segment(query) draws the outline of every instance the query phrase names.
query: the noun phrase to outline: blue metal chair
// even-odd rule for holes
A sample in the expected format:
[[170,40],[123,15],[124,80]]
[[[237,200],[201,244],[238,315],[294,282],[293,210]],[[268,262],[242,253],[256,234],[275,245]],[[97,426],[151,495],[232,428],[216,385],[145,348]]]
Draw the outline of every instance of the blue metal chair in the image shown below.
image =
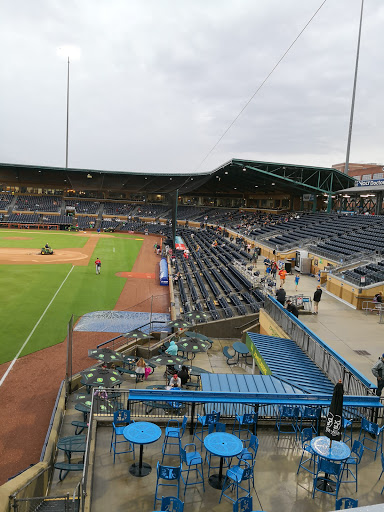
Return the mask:
[[[384,426],[380,427],[375,423],[371,422],[364,418],[362,418],[361,427],[358,440],[363,444],[366,449],[371,451],[375,453],[374,461],[376,458],[379,447],[382,451],[382,433],[384,429]],[[375,449],[369,447],[365,445],[365,440],[369,441],[375,445]],[[374,438],[371,436],[375,436]],[[365,435],[368,434],[369,436]]]
[[[247,439],[249,436],[249,434],[254,435],[256,434],[256,429],[258,418],[258,413],[246,413],[242,415],[236,414],[234,423],[232,433],[233,434],[235,430],[238,430],[238,434],[237,434],[240,439],[241,437],[241,432],[247,432]],[[238,429],[236,427],[236,423],[238,423]],[[240,427],[245,426],[245,429]],[[249,428],[252,427],[252,430]]]
[[[187,416],[184,416],[181,426],[179,421],[175,419],[171,419],[169,420],[165,429],[165,435],[163,444],[162,449],[162,458],[161,463],[163,463],[165,455],[175,455],[180,457],[180,451],[179,449],[180,445],[180,441],[184,435],[187,423]],[[167,445],[173,445],[177,446],[177,453],[166,453]],[[170,441],[170,439],[175,440],[175,442]],[[173,422],[174,426],[171,426]]]
[[[159,487],[177,487],[177,498],[179,498],[180,481],[181,471],[181,465],[174,467],[161,465],[158,461],[157,466],[157,476],[155,496],[154,503],[154,509],[156,509],[156,502],[162,499],[157,497],[158,493]],[[166,482],[176,482],[174,483],[165,483],[160,481],[163,480]]]
[[[281,433],[290,434],[295,434],[295,439],[297,439],[298,423],[298,419],[300,410],[299,407],[284,406],[280,406],[278,410],[278,414],[275,426],[278,430],[278,441]],[[289,430],[282,430],[282,427],[287,427]]]
[[309,423],[311,428],[316,435],[318,430],[321,413],[321,407],[300,407],[300,431],[304,430],[303,429],[303,422]]
[[336,500],[336,511],[346,509],[358,508],[358,500],[355,500],[351,498],[345,497]]
[[[315,453],[312,449],[310,445],[310,441],[312,440],[313,434],[313,428],[309,427],[302,430],[301,435],[301,441],[303,452],[299,464],[297,472],[298,475],[300,468],[301,468],[315,476],[316,470],[316,458]],[[311,470],[311,465],[313,462],[313,470]]]
[[235,501],[233,505],[233,512],[249,512],[252,510],[253,506],[252,501],[253,503],[253,498],[250,496],[246,497],[242,497]]
[[253,467],[255,463],[257,453],[259,444],[259,441],[256,435],[252,435],[247,446],[246,445],[237,457],[240,460],[245,460]]
[[[337,500],[340,485],[341,481],[341,476],[343,465],[344,464],[336,463],[319,457],[316,474],[314,480],[312,498],[314,498],[316,491],[336,496],[335,497]],[[324,489],[316,488],[320,477],[324,483]],[[328,483],[335,487],[334,491],[330,490],[326,491],[326,484]],[[326,474],[323,476],[318,475],[322,472]],[[330,477],[334,476],[335,480]]]
[[[201,444],[201,449],[202,449],[204,437],[204,434],[208,432],[209,425],[216,424],[220,419],[220,412],[212,411],[214,412],[201,416],[198,413],[194,431],[193,440],[194,441],[196,436],[200,440]],[[201,432],[200,430],[201,425]]]
[[[382,452],[381,454],[381,458],[382,470],[380,474],[379,479],[380,480],[382,475],[384,471],[384,456]],[[381,494],[382,494],[384,490],[384,485],[381,492]]]
[[184,508],[184,502],[183,502],[179,499],[175,497],[162,497],[161,502],[161,511],[166,512],[183,512]]
[[[348,419],[343,417],[342,419],[343,437],[343,442],[348,443],[346,442],[350,442],[352,446],[352,435],[353,421],[352,419]],[[350,432],[349,434],[349,430],[350,428]]]
[[[123,435],[123,431],[126,426],[135,421],[130,419],[130,411],[126,410],[120,410],[115,412],[114,413],[112,428],[113,426],[110,448],[110,453],[113,448],[114,456],[113,462],[115,463],[115,458],[116,454],[120,454],[133,452],[133,459],[135,456],[134,445],[125,439]],[[118,445],[124,443],[128,443],[129,449],[122,451],[117,451],[117,445]],[[124,438],[118,442],[118,437]]]
[[[199,452],[197,451],[195,443],[189,443],[182,448],[180,444],[180,448],[182,467],[184,463],[187,467],[185,470],[181,469],[181,478],[185,486],[184,493],[185,497],[186,488],[191,485],[203,484],[203,490],[205,491],[204,479],[203,468],[203,460]],[[191,471],[194,471],[196,475],[196,480],[189,483],[188,481]],[[183,473],[187,473],[186,479],[184,481]]]
[[[222,490],[220,497],[219,502],[220,503],[223,496],[227,497],[230,501],[235,502],[239,499],[239,489],[240,489],[246,492],[246,497],[250,496],[250,485],[251,479],[253,482],[253,467],[249,465],[247,461],[241,460],[238,465],[232,467],[227,470]],[[236,499],[234,499],[224,492],[228,490],[228,489],[233,490],[236,486]],[[241,484],[247,484],[247,488],[242,486]]]
[[[351,455],[348,459],[344,461],[344,464],[341,477],[341,483],[348,483],[355,482],[356,486],[356,493],[357,491],[357,487],[358,465],[359,465],[364,452],[364,447],[361,442],[355,440],[351,451]],[[350,468],[351,464],[355,466],[355,474]],[[346,476],[347,480],[343,480],[344,471],[348,472]],[[348,475],[351,475],[352,480],[348,480]]]

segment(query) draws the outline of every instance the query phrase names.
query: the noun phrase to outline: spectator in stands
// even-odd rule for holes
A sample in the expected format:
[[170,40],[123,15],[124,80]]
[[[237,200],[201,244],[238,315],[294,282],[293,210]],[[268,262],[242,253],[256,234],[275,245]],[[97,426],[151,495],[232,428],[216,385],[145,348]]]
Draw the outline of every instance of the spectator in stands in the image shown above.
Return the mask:
[[381,291],[379,292],[374,296],[373,301],[378,303],[382,303],[382,293]]
[[277,267],[277,265],[275,261],[272,261],[271,268],[271,275],[273,279],[276,279]]
[[289,301],[288,299],[286,308],[288,312],[289,312],[298,318],[299,314],[299,312],[295,304],[294,305],[290,299]]
[[181,279],[181,275],[180,271],[175,275],[174,276],[174,283],[176,283]]
[[180,388],[182,383],[181,379],[176,372],[171,378],[169,382],[169,384],[171,387],[175,387]]
[[314,309],[313,314],[318,314],[318,305],[321,299],[322,294],[322,290],[320,285],[318,285],[313,297],[314,305]]
[[165,352],[170,355],[175,356],[176,356],[178,352],[178,348],[174,340],[171,340],[170,344],[168,348]]
[[178,376],[181,380],[181,386],[184,387],[189,380],[190,378],[189,374],[188,369],[187,367],[183,365],[181,369],[178,373]]
[[284,306],[286,298],[286,292],[285,290],[281,285],[280,288],[276,290],[276,300],[281,304]]
[[145,374],[145,372],[146,364],[143,358],[141,358],[137,361],[135,370],[136,376],[136,382],[143,382]]

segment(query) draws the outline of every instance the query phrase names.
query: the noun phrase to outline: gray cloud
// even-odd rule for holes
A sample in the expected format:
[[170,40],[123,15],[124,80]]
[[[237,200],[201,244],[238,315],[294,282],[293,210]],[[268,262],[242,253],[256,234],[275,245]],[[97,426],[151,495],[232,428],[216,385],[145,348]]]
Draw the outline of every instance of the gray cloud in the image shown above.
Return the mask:
[[[69,165],[75,167],[135,171],[193,171],[215,143],[320,4],[321,0],[258,0],[219,0],[184,2],[173,0],[90,1],[14,0],[3,7],[0,23],[0,46],[4,49],[0,87],[0,161],[20,163],[62,166],[65,160],[66,62],[56,54],[57,47],[70,44],[81,47],[81,59],[71,62]],[[285,59],[224,139],[199,169],[212,169],[232,157],[329,166],[344,160],[348,126],[360,5],[360,0],[328,1]],[[366,1],[351,158],[352,162],[384,162],[382,118],[384,111],[379,94],[384,84],[382,60],[384,9],[380,0]]]

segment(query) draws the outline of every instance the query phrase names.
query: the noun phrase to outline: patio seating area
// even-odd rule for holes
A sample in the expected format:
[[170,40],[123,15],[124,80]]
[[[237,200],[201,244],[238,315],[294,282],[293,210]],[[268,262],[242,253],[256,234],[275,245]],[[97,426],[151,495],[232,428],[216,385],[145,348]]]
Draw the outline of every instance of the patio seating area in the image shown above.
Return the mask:
[[[92,479],[91,510],[96,512],[108,510],[123,511],[133,500],[137,511],[161,510],[162,497],[170,496],[181,499],[175,503],[186,511],[237,510],[237,498],[252,498],[252,509],[265,511],[286,510],[322,512],[336,510],[336,497],[357,500],[360,505],[382,502],[382,484],[378,482],[384,458],[376,456],[382,445],[381,432],[372,451],[364,450],[358,454],[358,463],[353,458],[360,431],[356,423],[352,431],[350,422],[345,421],[346,443],[336,443],[345,447],[345,457],[336,469],[337,488],[332,495],[315,487],[315,479],[324,483],[324,467],[331,472],[331,464],[320,463],[313,440],[324,439],[317,436],[320,418],[317,410],[302,406],[292,408],[296,414],[287,415],[286,406],[263,405],[259,409],[262,421],[252,407],[238,403],[200,404],[198,410],[204,414],[193,416],[191,406],[185,407],[182,401],[188,391],[180,391],[180,410],[176,413],[175,400],[165,402],[156,398],[142,402],[135,400],[135,393],[127,390],[137,389],[138,396],[145,395],[145,390],[167,394],[163,367],[156,368],[145,382],[138,382],[128,374],[121,375],[121,388],[106,392],[107,398],[98,394],[94,407],[98,420],[93,429],[94,458],[88,469]],[[280,393],[289,392],[298,398],[309,396],[272,376],[251,375],[252,368],[239,358],[240,364],[228,365],[222,351],[228,340],[215,339],[209,352],[197,353],[193,362],[195,378],[201,378],[203,391],[240,391],[245,395],[265,389]],[[90,407],[78,408],[82,394],[70,396],[59,443],[63,448],[59,452],[50,495],[62,495],[73,490],[78,482],[83,460],[85,431],[81,434],[78,428],[81,419],[88,422]],[[128,407],[126,396],[130,397],[130,415],[116,415],[116,410]],[[289,421],[289,428],[284,429],[277,419],[284,417]],[[159,406],[166,403],[170,404],[167,410]],[[363,432],[369,433],[365,420]],[[362,440],[371,445],[367,437]],[[329,480],[336,479],[328,473]]]

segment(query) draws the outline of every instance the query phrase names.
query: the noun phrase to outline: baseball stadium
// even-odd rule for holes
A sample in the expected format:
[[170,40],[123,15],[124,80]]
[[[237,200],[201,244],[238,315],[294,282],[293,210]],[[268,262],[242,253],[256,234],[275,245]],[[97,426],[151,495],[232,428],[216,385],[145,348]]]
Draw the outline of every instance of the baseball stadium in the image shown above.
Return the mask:
[[380,374],[374,373],[383,352],[384,219],[382,181],[343,174],[339,165],[330,168],[234,159],[209,172],[192,174],[126,172],[0,164],[0,288],[2,292],[0,362],[1,451],[0,470],[0,511],[74,510],[176,510],[263,510],[334,511],[338,498],[347,498],[367,510],[383,510],[383,421]]

